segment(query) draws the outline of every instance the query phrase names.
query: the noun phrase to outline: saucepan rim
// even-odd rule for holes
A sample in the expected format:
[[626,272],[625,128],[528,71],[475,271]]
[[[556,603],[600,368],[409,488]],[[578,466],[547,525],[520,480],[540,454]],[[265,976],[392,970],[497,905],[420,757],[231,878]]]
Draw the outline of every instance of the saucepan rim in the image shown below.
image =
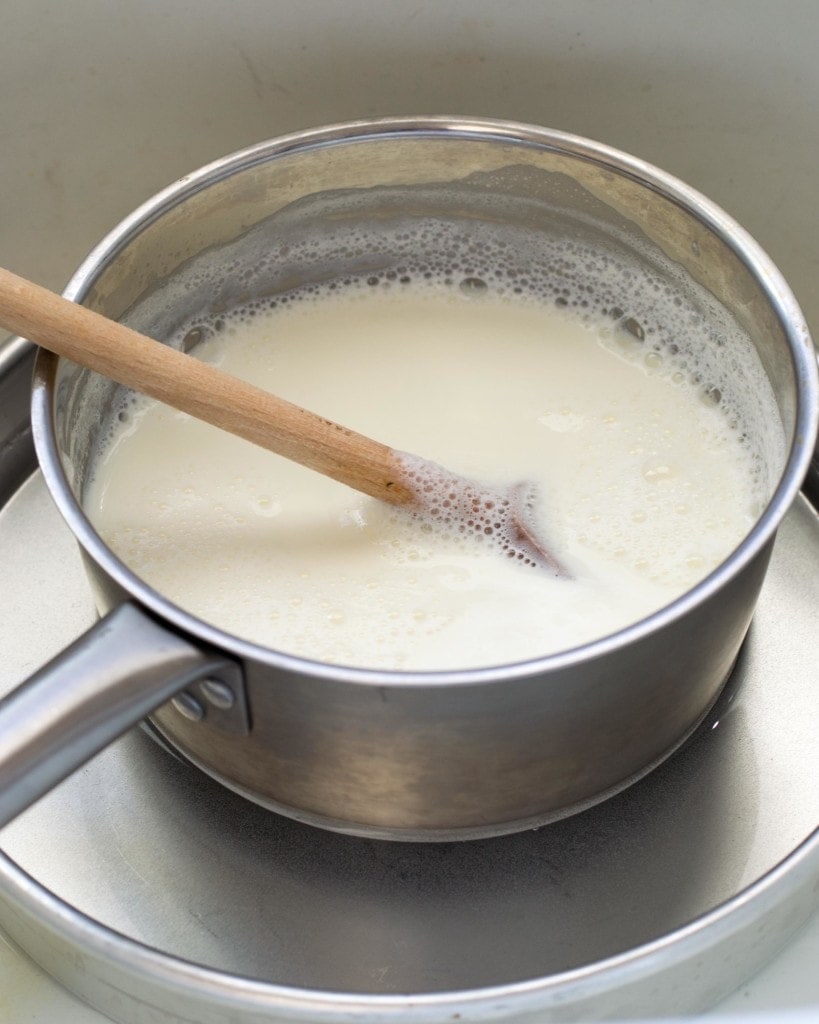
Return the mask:
[[367,686],[442,685],[478,685],[550,672],[602,658],[668,626],[717,593],[768,545],[800,488],[810,463],[819,424],[819,389],[815,351],[804,316],[786,281],[763,249],[737,221],[709,199],[674,176],[641,159],[607,145],[570,133],[507,120],[446,115],[436,116],[363,119],[294,132],[252,145],[209,163],[155,194],[120,222],[92,250],[69,281],[63,295],[80,303],[89,295],[96,274],[150,224],[186,199],[234,174],[296,150],[364,142],[372,138],[431,137],[496,141],[562,152],[626,176],[659,193],[697,217],[703,225],[729,247],[752,274],[777,317],[787,339],[797,393],[794,433],[780,479],[767,505],[746,537],[713,571],[680,596],[644,618],[606,636],[566,650],[522,661],[462,670],[408,671],[373,669],[326,663],[265,647],[218,628],[178,606],[138,577],[104,542],[86,516],[67,479],[57,447],[52,400],[58,357],[41,349],[36,357],[32,394],[32,429],[39,463],[53,500],[85,552],[121,587],[143,607],[187,635],[243,658],[284,671]]

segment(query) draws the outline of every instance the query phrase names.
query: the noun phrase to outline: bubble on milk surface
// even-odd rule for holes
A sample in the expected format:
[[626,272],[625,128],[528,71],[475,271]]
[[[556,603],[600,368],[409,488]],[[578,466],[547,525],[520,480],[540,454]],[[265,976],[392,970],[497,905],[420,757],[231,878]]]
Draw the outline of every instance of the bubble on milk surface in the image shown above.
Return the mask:
[[534,568],[550,568],[532,547],[520,525],[532,523],[535,490],[521,485],[503,488],[461,478],[425,459],[405,453],[399,453],[398,462],[407,484],[416,496],[416,504],[403,511],[423,528],[433,529],[455,545],[472,545],[477,541],[519,565]]

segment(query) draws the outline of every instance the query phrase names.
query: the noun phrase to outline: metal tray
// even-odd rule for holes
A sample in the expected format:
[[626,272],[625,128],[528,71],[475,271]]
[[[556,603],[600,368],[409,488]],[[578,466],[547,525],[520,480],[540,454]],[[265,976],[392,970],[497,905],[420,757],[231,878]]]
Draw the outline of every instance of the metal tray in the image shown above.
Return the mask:
[[[0,833],[0,925],[17,945],[77,995],[121,1024],[256,1024],[263,1021],[424,1022],[459,1020],[576,1021],[695,1011],[712,1004],[755,973],[819,906],[819,705],[815,697],[815,646],[819,616],[819,518],[803,497],[783,524],[758,611],[735,672],[709,718],[679,754],[631,789],[575,818],[520,835],[460,844],[394,844],[326,833],[259,809],[169,755],[140,730],[128,734]],[[0,349],[0,690],[3,694],[92,623],[94,612],[76,548],[36,473],[27,430],[28,348],[15,343]]]

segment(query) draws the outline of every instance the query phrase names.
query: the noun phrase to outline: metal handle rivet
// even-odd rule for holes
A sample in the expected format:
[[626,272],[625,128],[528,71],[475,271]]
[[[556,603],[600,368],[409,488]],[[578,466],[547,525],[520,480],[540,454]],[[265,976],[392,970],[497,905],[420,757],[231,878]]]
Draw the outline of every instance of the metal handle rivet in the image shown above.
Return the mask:
[[187,692],[183,692],[172,699],[171,703],[176,710],[183,716],[191,721],[198,722],[205,718],[205,708],[201,702],[191,694]]
[[200,685],[200,691],[203,697],[214,707],[223,710],[229,710],[235,705],[236,699],[234,691],[228,685],[217,679],[206,679]]

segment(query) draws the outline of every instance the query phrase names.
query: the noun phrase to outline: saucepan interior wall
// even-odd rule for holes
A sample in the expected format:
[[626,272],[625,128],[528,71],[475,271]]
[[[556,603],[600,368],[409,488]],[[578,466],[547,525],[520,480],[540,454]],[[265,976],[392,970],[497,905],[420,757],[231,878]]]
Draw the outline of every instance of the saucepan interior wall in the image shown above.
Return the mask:
[[[478,294],[484,286],[509,293],[531,293],[593,316],[605,317],[631,348],[675,360],[681,373],[700,375],[703,400],[734,402],[737,425],[757,453],[763,493],[771,494],[783,465],[780,416],[792,430],[793,374],[779,353],[787,347],[760,288],[720,238],[676,202],[631,180],[574,155],[537,147],[460,138],[432,139],[401,137],[361,141],[284,153],[214,176],[188,195],[173,197],[105,253],[83,297],[89,304],[149,334],[182,346],[218,328],[220,314],[231,305],[276,301],[292,290],[361,276],[394,288],[415,277],[437,276]],[[58,387],[59,438],[75,491],[81,495],[97,449],[124,402],[119,387],[63,362]],[[748,310],[760,306],[766,311],[748,325]],[[770,401],[770,377],[777,403]]]

